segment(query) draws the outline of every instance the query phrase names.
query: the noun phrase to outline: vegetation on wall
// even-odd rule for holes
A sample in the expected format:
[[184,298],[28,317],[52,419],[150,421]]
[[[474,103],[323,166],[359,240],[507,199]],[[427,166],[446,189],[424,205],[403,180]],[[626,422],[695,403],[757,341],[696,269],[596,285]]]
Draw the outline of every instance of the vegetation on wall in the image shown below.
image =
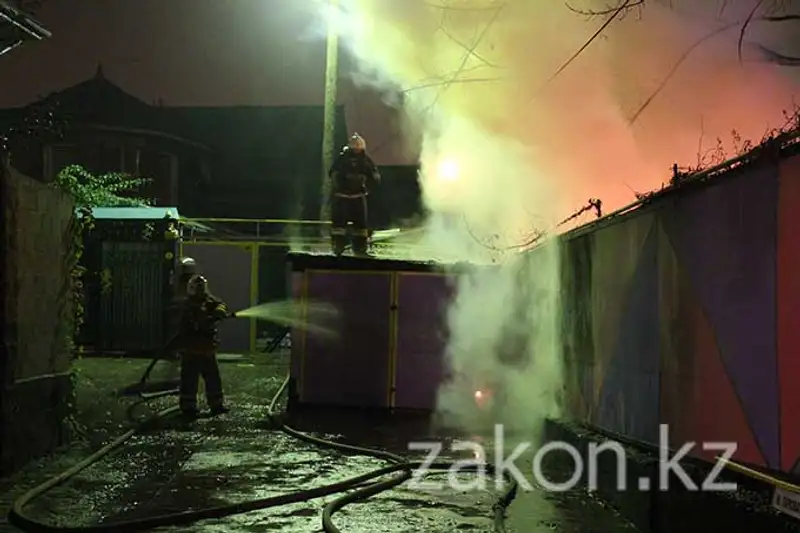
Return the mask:
[[147,199],[122,195],[138,190],[151,181],[122,173],[93,174],[80,165],[69,165],[59,172],[52,186],[70,195],[75,200],[76,212],[70,226],[70,253],[68,257],[73,306],[73,316],[63,317],[70,326],[68,344],[73,354],[78,354],[80,350],[75,341],[83,324],[84,310],[84,286],[83,281],[87,270],[82,261],[84,249],[84,236],[94,228],[94,219],[92,215],[92,208],[101,207],[133,207],[150,205]]
[[147,206],[151,204],[147,199],[136,197],[126,196],[126,194],[136,192],[145,185],[149,184],[151,180],[121,173],[93,174],[80,165],[70,165],[61,170],[56,177],[53,185],[73,196],[77,209],[89,209],[97,207],[132,207]]
[[[85,235],[94,229],[95,223],[91,209],[98,207],[129,207],[146,206],[151,203],[143,198],[124,195],[138,191],[143,186],[149,183],[149,179],[141,178],[122,173],[93,174],[80,165],[70,165],[60,171],[51,185],[69,195],[74,199],[76,211],[71,221],[69,230],[70,252],[67,256],[69,277],[68,282],[68,295],[73,305],[64,307],[66,311],[62,319],[67,335],[66,344],[70,353],[79,358],[82,349],[76,342],[84,322],[85,306],[84,280],[87,273],[87,268],[83,261]],[[82,432],[70,410],[67,422],[73,432]],[[73,383],[78,378],[74,368],[72,374]],[[70,407],[74,407],[74,398],[70,398]]]

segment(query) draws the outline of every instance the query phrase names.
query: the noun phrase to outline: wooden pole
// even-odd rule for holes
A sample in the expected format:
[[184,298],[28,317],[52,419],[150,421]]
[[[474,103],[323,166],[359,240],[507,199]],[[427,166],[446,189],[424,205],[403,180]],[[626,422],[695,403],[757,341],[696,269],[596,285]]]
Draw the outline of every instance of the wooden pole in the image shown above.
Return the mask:
[[330,201],[331,185],[328,172],[333,162],[335,147],[337,88],[338,90],[338,30],[335,23],[338,12],[339,0],[328,0],[329,14],[328,18],[325,77],[324,110],[322,160],[322,168],[321,205],[320,220],[326,222],[330,220]]

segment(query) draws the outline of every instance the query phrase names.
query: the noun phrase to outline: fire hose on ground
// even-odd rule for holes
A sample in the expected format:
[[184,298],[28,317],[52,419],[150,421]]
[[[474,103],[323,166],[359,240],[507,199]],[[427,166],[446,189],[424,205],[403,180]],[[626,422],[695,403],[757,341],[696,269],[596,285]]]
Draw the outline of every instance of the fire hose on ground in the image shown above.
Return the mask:
[[[415,470],[423,466],[422,462],[408,460],[401,456],[384,451],[336,442],[308,435],[283,423],[276,407],[289,382],[288,375],[270,402],[267,415],[274,426],[293,438],[312,444],[350,454],[368,456],[388,461],[390,465],[336,483],[286,494],[233,504],[110,523],[85,526],[58,526],[36,521],[24,513],[27,505],[123,446],[130,438],[152,427],[154,423],[178,413],[178,407],[165,409],[142,421],[137,421],[132,428],[69,469],[26,492],[14,502],[8,516],[9,522],[23,531],[31,533],[102,533],[144,531],[156,528],[191,524],[203,520],[214,519],[297,503],[341,493],[340,497],[329,502],[322,510],[322,526],[325,533],[343,533],[333,522],[333,515],[349,504],[360,501],[400,485],[411,478]],[[507,486],[498,496],[493,508],[494,530],[499,533],[505,533],[505,511],[516,495],[517,487],[515,480],[507,475]],[[129,419],[135,420],[132,413],[136,407],[154,399],[177,394],[177,389],[148,394],[140,392],[138,401],[128,408]],[[425,467],[431,470],[448,470],[454,466],[449,462],[438,462]],[[476,471],[494,472],[491,464],[475,466]],[[459,471],[468,470],[459,464]],[[391,474],[396,474],[388,479],[381,479]],[[151,365],[143,379],[149,375]]]

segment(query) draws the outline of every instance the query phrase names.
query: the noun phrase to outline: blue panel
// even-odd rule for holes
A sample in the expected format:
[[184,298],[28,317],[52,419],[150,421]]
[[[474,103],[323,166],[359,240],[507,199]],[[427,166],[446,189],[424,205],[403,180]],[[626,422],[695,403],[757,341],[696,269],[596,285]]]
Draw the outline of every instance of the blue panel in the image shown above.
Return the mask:
[[[600,401],[599,426],[638,440],[658,443],[659,407],[659,343],[660,339],[658,287],[658,234],[656,225],[652,225],[639,257],[627,295],[618,295],[625,300],[617,333],[617,344],[604,381]],[[626,224],[638,224],[635,219]]]

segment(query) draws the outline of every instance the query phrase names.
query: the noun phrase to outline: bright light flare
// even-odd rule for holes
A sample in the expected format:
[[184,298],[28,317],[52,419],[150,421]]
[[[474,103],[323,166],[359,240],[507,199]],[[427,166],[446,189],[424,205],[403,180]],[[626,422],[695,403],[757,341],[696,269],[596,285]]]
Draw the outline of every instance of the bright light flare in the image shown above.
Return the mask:
[[451,159],[444,159],[439,164],[437,170],[437,175],[440,180],[448,182],[452,182],[458,180],[460,173],[460,169],[458,163]]
[[490,402],[492,396],[491,391],[478,389],[474,393],[474,399],[476,404],[478,408],[483,409],[487,407]]

